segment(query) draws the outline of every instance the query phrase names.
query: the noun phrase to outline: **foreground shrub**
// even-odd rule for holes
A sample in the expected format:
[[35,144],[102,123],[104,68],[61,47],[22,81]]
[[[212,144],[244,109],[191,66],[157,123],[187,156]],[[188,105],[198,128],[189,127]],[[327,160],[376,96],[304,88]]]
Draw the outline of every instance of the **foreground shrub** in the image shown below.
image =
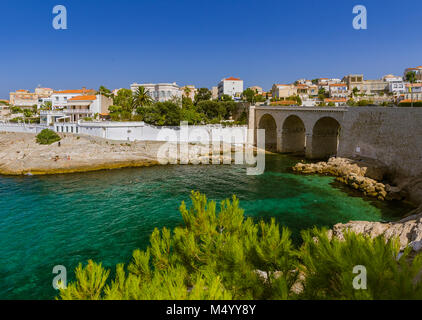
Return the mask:
[[44,145],[49,145],[53,143],[61,140],[60,136],[56,133],[53,131],[49,129],[43,129],[36,137],[36,138],[37,143]]
[[[422,286],[419,279],[422,269],[422,255],[418,255],[410,262],[411,248],[407,248],[404,252],[400,252],[400,245],[398,239],[387,241],[382,237],[372,238],[352,233],[346,233],[344,242],[336,238],[330,239],[326,230],[315,230],[302,232],[304,243],[301,249],[300,256],[302,260],[302,270],[306,277],[301,298],[308,299],[357,299],[364,300],[407,299],[422,299]],[[367,274],[366,290],[356,290],[353,285],[354,279],[361,272],[356,269],[356,274],[352,272],[356,266],[364,266]],[[358,281],[358,286],[363,284]]]
[[[135,250],[132,260],[126,267],[122,264],[117,265],[115,279],[109,279],[110,271],[91,261],[84,268],[81,263],[76,270],[76,281],[60,292],[60,299],[152,299],[156,300],[175,299],[315,299],[383,299],[422,298],[421,282],[416,278],[422,267],[420,254],[410,262],[408,249],[398,259],[399,247],[397,240],[386,241],[382,238],[371,239],[360,235],[346,234],[345,241],[328,238],[326,230],[303,231],[303,244],[297,249],[293,246],[288,229],[277,226],[274,219],[269,222],[255,222],[250,218],[246,219],[236,197],[222,202],[217,213],[215,201],[207,201],[206,196],[192,192],[192,206],[188,209],[183,202],[180,211],[186,226],[174,228],[173,232],[165,228],[153,232],[150,238],[150,245],[145,251]],[[357,275],[352,272],[356,265],[364,265],[367,269],[367,290],[355,290],[352,283]]]

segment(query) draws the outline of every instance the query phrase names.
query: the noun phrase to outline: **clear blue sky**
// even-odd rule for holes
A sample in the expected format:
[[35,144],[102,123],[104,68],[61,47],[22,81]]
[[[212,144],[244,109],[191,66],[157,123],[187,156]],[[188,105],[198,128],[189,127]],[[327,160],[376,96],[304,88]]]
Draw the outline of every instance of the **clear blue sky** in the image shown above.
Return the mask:
[[[9,91],[19,89],[33,89],[38,85],[60,89],[72,89],[84,86],[97,89],[101,84],[111,88],[129,87],[132,82],[176,82],[181,85],[192,84],[198,87],[211,87],[226,75],[244,78],[246,86],[259,85],[268,90],[273,83],[292,82],[299,78],[340,77],[349,73],[364,73],[366,78],[379,78],[387,73],[402,74],[405,67],[422,65],[422,0],[310,0],[298,1],[276,0],[100,0],[41,0],[1,0],[0,43],[0,98],[7,98]],[[364,4],[368,10],[368,30],[358,32],[352,28],[353,5]],[[52,28],[52,8],[60,3],[68,8],[68,30],[57,31]]]

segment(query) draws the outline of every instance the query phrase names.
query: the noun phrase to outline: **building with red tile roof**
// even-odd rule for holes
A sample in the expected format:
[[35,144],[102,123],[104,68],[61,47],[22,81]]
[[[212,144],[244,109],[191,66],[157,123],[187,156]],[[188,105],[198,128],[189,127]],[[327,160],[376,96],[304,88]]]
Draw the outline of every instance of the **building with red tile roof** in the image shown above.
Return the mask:
[[227,95],[231,97],[235,100],[240,100],[242,94],[244,90],[243,84],[244,86],[243,80],[233,77],[230,77],[222,79],[218,85],[218,98],[220,98],[224,95]]

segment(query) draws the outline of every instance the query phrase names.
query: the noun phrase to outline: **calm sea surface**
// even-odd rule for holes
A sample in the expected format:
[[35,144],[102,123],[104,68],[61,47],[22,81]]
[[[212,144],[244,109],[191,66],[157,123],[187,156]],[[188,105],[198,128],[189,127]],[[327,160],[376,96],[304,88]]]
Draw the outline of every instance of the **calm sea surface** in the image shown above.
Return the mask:
[[246,169],[240,166],[174,166],[128,169],[77,174],[35,177],[0,177],[0,299],[52,299],[57,295],[51,284],[54,276],[52,272],[54,265],[65,265],[71,281],[77,263],[92,259],[112,268],[118,263],[128,262],[134,249],[146,247],[153,228],[174,227],[183,223],[178,209],[182,200],[189,201],[190,190],[197,190],[207,194],[210,199],[221,200],[236,194],[246,215],[264,219],[275,217],[280,224],[287,226],[293,231],[295,241],[300,241],[299,230],[320,226],[330,227],[337,223],[352,220],[385,221],[397,219],[410,209],[403,204],[366,199],[334,181],[332,177],[294,175],[289,169],[298,159],[278,155],[267,156],[266,173],[260,176],[246,176]]

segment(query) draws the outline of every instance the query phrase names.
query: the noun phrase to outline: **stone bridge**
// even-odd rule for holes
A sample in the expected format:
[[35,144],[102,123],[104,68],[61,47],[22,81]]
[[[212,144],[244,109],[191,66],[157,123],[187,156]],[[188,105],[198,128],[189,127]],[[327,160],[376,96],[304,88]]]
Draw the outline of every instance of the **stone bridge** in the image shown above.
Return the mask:
[[316,159],[325,158],[337,154],[339,144],[339,140],[345,115],[348,111],[348,107],[284,107],[264,106],[256,107],[252,106],[250,110],[249,121],[249,128],[254,128],[254,142],[256,145],[256,129],[265,129],[265,140],[266,150],[276,152],[305,154],[307,158]]

